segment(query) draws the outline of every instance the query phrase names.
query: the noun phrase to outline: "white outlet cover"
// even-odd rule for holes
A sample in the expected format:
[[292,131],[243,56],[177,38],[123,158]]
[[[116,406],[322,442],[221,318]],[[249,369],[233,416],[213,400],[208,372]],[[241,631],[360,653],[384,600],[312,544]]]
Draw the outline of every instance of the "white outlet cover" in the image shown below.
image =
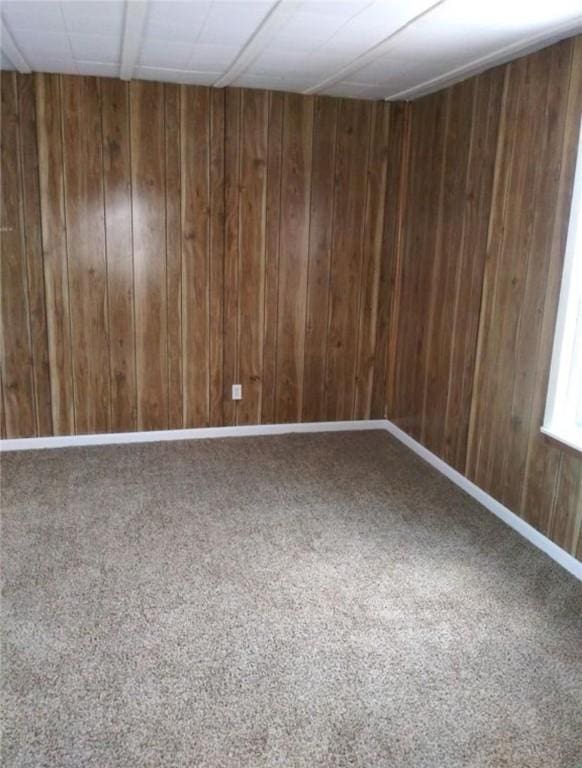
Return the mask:
[[242,385],[240,384],[233,384],[232,387],[232,399],[235,400],[241,400],[242,398]]

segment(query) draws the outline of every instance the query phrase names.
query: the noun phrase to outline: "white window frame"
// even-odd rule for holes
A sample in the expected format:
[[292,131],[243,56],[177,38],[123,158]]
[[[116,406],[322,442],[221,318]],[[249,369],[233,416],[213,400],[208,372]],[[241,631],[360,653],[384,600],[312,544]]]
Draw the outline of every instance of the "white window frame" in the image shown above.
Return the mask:
[[[573,306],[576,287],[582,285],[582,123],[581,121],[575,177],[558,309],[556,323],[544,421],[540,430],[545,434],[582,453],[582,428],[568,422],[561,407],[562,403],[567,402],[570,372],[564,364],[564,358],[570,358],[577,332],[580,336],[580,326],[576,322],[576,312]],[[577,378],[581,378],[579,370]]]

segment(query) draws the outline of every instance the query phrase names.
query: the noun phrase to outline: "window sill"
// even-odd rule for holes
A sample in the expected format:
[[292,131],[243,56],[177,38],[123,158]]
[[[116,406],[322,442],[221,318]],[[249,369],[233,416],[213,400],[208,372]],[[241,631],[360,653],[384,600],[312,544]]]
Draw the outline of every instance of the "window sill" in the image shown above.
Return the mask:
[[541,432],[548,437],[561,444],[561,446],[566,447],[578,455],[582,455],[582,445],[576,435],[570,436],[548,426],[544,425],[541,428]]

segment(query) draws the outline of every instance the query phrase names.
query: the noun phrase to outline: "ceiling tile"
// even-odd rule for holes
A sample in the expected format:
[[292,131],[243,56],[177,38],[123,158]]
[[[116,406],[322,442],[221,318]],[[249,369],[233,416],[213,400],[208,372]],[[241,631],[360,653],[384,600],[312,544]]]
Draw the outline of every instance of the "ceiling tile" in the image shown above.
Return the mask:
[[31,30],[33,29],[21,30],[13,31],[13,36],[16,43],[25,58],[34,57],[38,59],[44,56],[59,59],[67,58],[72,55],[68,37],[66,32]]
[[211,3],[200,0],[193,2],[177,2],[170,0],[163,2],[156,0],[150,3],[144,33],[145,39],[153,39],[183,42],[194,42],[200,34],[209,11]]
[[152,39],[146,39],[142,46],[140,57],[140,64],[149,67],[159,67],[169,69],[186,69],[192,54],[192,43],[173,41],[171,44],[165,41]]
[[272,46],[275,50],[287,50],[314,51],[324,45],[340,28],[345,21],[339,17],[320,14],[315,14],[306,11],[298,13],[274,36]]
[[333,0],[310,0],[309,5],[309,9],[310,13],[319,13],[333,16],[335,15],[347,18],[351,17],[370,5],[370,0],[343,0],[340,2]]
[[329,55],[319,54],[306,54],[299,51],[294,52],[284,51],[267,50],[248,68],[247,73],[253,75],[283,77],[281,76],[302,74],[304,78],[312,83],[324,78],[330,72],[337,71],[345,62],[345,58],[336,54]]
[[32,0],[28,2],[17,2],[13,0],[6,0],[1,3],[2,14],[12,32],[23,29],[47,32],[65,32],[65,25],[63,16],[59,2],[46,2]]
[[87,61],[92,60],[111,63],[120,61],[121,51],[121,44],[119,38],[111,36],[99,35],[71,35],[69,37],[73,54],[78,59],[82,59]]
[[187,69],[199,71],[222,71],[227,69],[238,53],[237,47],[223,46],[194,45]]
[[266,2],[213,2],[200,34],[200,42],[207,44],[242,46],[251,36],[274,5],[274,0],[270,0]]
[[90,0],[84,0],[80,2],[76,0],[65,0],[62,4],[63,13],[68,31],[73,34],[104,34],[121,36],[123,28],[125,9],[125,3],[121,0],[114,1],[104,0],[97,2]]

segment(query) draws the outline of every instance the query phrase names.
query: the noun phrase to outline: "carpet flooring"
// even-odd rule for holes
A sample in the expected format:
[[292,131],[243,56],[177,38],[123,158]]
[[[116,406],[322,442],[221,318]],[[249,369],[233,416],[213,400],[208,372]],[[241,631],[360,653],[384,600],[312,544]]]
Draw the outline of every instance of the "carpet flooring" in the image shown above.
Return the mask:
[[384,432],[353,432],[66,449],[9,454],[2,457],[2,603],[3,765],[7,768],[124,768],[128,767],[285,768],[575,768],[582,763],[581,669],[582,585]]

